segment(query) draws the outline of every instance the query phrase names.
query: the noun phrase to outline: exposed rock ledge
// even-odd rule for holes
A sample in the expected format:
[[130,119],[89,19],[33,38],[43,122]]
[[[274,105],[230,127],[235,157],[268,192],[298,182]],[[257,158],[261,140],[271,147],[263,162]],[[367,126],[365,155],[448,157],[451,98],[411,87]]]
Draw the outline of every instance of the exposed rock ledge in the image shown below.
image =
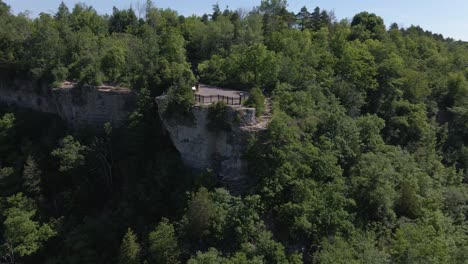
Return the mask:
[[[265,128],[252,129],[257,123],[255,108],[248,108],[241,106],[227,106],[226,121],[232,129],[228,130],[217,129],[213,130],[208,128],[209,121],[208,117],[209,105],[197,105],[192,108],[193,118],[193,122],[189,122],[176,118],[169,118],[160,110],[159,115],[174,145],[181,155],[182,159],[187,166],[199,170],[212,169],[214,173],[218,176],[218,180],[232,192],[237,193],[242,193],[248,183],[247,166],[247,162],[243,157],[249,138]],[[156,98],[156,102],[160,107],[166,104],[167,96],[161,96]]]
[[104,123],[109,122],[116,127],[121,126],[128,117],[128,113],[134,109],[136,98],[135,93],[128,89],[103,86],[95,87],[91,86],[87,86],[76,88],[69,84],[61,87],[52,89],[44,84],[34,84],[29,81],[18,80],[8,81],[0,79],[0,102],[7,104],[11,104],[41,112],[56,114],[73,127],[82,126],[88,126],[101,128]]

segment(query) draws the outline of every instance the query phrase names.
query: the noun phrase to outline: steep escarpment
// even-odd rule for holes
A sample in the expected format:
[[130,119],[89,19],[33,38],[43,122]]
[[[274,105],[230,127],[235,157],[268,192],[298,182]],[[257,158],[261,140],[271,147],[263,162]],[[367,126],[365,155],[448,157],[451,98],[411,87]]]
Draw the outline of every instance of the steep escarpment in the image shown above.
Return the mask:
[[56,114],[73,127],[82,126],[102,127],[104,123],[109,122],[118,127],[124,123],[127,118],[129,112],[134,109],[136,95],[131,90],[127,89],[102,86],[98,87],[90,86],[75,87],[72,85],[65,85],[59,88],[51,88],[44,84],[21,80],[14,80],[12,81],[0,81],[0,102],[5,104],[28,108],[37,111]]
[[[164,126],[168,132],[173,143],[181,155],[182,159],[186,165],[192,168],[201,170],[212,169],[222,184],[226,186],[233,192],[239,193],[243,191],[248,181],[247,169],[248,165],[247,161],[243,158],[248,141],[254,134],[264,129],[260,128],[253,129],[258,122],[255,116],[255,109],[241,106],[226,106],[224,118],[225,128],[213,128],[209,116],[210,106],[206,105],[197,105],[192,108],[191,112],[193,115],[190,120],[176,117],[169,117],[160,109],[159,113]],[[163,106],[167,98],[164,96],[156,98],[157,106]]]

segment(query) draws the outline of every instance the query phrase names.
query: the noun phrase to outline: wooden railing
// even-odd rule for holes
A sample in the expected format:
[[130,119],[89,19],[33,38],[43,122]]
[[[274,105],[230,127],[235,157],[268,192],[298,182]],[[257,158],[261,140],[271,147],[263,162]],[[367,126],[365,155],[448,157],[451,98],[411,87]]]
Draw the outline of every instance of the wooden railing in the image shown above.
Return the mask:
[[209,104],[219,102],[224,102],[229,105],[240,105],[248,99],[248,95],[240,95],[237,97],[233,97],[218,95],[208,95],[206,96],[202,95],[194,94],[195,101],[198,103],[203,104]]

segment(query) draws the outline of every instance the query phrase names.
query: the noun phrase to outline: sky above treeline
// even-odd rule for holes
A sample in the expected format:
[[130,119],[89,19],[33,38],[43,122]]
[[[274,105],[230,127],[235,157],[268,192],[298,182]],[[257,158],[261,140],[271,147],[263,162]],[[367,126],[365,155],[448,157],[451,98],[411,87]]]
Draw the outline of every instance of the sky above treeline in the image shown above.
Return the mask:
[[[426,30],[459,40],[468,41],[468,0],[394,0],[390,1],[376,0],[288,0],[289,10],[297,13],[303,5],[311,11],[317,6],[327,10],[334,10],[337,19],[350,18],[362,11],[366,11],[375,13],[383,18],[387,26],[394,22],[405,27],[417,24]],[[249,9],[260,4],[260,0],[155,0],[154,2],[157,7],[173,9],[186,16],[194,14],[199,15],[212,12],[212,6],[218,2],[221,8],[228,7],[235,10],[239,8]],[[14,13],[22,12],[26,10],[30,11],[31,18],[42,12],[55,13],[62,0],[3,0],[12,7]],[[127,8],[131,6],[136,9],[138,5],[144,6],[145,0],[63,0],[71,8],[78,2],[83,2],[94,7],[101,14],[112,13],[112,7]]]

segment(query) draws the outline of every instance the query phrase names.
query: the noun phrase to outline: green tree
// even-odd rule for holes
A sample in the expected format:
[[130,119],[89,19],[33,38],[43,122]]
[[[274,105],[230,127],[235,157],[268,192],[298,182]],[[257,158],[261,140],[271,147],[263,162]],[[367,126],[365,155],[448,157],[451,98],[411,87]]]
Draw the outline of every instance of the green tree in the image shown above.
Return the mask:
[[242,68],[241,69],[240,81],[243,83],[248,84],[252,86],[256,86],[266,88],[272,90],[277,81],[278,71],[277,57],[275,53],[269,50],[263,45],[254,45],[247,48],[241,60],[241,64],[238,66]]
[[223,16],[219,16],[216,21],[210,21],[207,26],[206,30],[201,32],[199,31],[196,33],[198,34],[202,33],[203,35],[200,45],[201,45],[201,51],[205,58],[209,58],[211,55],[219,53],[224,53],[230,50],[231,46],[233,45],[234,33],[235,28],[231,21],[229,17]]
[[213,55],[210,59],[203,62],[198,65],[198,70],[200,74],[200,77],[203,82],[209,83],[213,85],[220,85],[218,86],[224,85],[228,82],[227,77],[229,73],[226,68],[230,61],[218,55]]
[[362,41],[369,39],[374,39],[383,40],[385,36],[385,27],[383,19],[373,13],[362,12],[355,15],[352,20],[351,25],[352,32],[350,36],[352,40],[353,39],[358,39]]
[[37,197],[40,195],[41,191],[41,172],[32,156],[30,155],[27,159],[23,169],[23,186],[26,193],[31,195],[33,197]]
[[85,159],[84,152],[87,148],[81,145],[79,141],[76,141],[73,137],[69,135],[62,139],[60,143],[60,147],[52,151],[52,155],[60,160],[60,165],[59,170],[62,172],[67,172],[77,168],[84,164]]
[[21,193],[17,194],[7,198],[2,201],[2,214],[4,218],[3,225],[3,235],[5,242],[11,245],[15,254],[21,257],[32,255],[42,248],[44,242],[55,235],[56,235],[56,232],[50,224],[42,224],[34,219],[36,218],[36,206],[32,200],[26,197]]
[[12,175],[13,177],[15,172],[14,169],[11,167],[3,167],[1,168],[0,169],[0,187],[2,187],[2,189],[8,189],[8,187],[12,181]]
[[225,102],[221,101],[211,105],[210,106],[207,117],[208,117],[209,123],[207,124],[208,128],[215,131],[219,129],[222,130],[230,131],[232,129],[231,128],[227,114],[227,106]]
[[220,256],[218,251],[214,248],[210,248],[207,252],[197,252],[196,256],[193,257],[189,259],[187,263],[190,264],[209,264],[222,263],[226,260],[221,256]]
[[157,263],[161,263],[172,264],[179,263],[179,256],[180,254],[175,233],[174,227],[167,219],[163,218],[156,228],[149,235],[149,252],[151,259]]
[[386,146],[382,152],[370,153],[363,154],[359,162],[351,173],[353,175],[351,179],[355,197],[359,210],[360,215],[366,219],[372,221],[378,221],[384,224],[392,224],[397,218],[397,216],[404,216],[408,218],[415,218],[420,217],[425,208],[436,208],[441,198],[441,194],[434,182],[418,165],[410,154],[404,151],[394,147]]
[[187,220],[187,224],[186,229],[189,235],[194,239],[200,239],[209,234],[212,219],[215,217],[215,206],[207,189],[202,187],[196,193],[192,193],[190,200],[188,203],[186,214]]
[[137,20],[138,20],[133,9],[131,8],[127,10],[120,10],[115,7],[113,7],[113,12],[109,19],[109,32],[111,33],[116,32],[120,33],[125,32],[131,32],[133,28],[137,26]]
[[404,94],[403,97],[412,103],[423,103],[430,94],[430,88],[428,83],[428,79],[424,73],[416,71],[408,70],[404,72],[402,77],[403,85],[403,90]]
[[35,29],[31,37],[31,46],[28,51],[28,60],[24,62],[29,66],[33,78],[38,79],[42,78],[51,82],[56,81],[63,81],[61,80],[54,80],[52,72],[59,64],[59,63],[64,56],[66,51],[64,40],[60,37],[60,33],[57,28],[53,17],[45,13],[41,13],[39,18],[35,21],[34,25]]
[[137,241],[137,237],[134,233],[129,227],[122,240],[120,248],[119,260],[119,264],[136,264],[140,263],[140,253],[141,249],[140,246]]
[[11,152],[10,148],[12,147],[12,143],[14,134],[14,129],[16,121],[15,115],[12,113],[8,113],[3,115],[0,119],[0,153],[1,153],[6,156],[10,152]]
[[311,19],[309,27],[313,30],[317,31],[321,28],[322,24],[320,8],[318,7],[317,6],[311,14]]
[[0,120],[0,137],[2,140],[6,140],[8,135],[9,135],[10,130],[14,127],[15,119],[15,117],[13,113],[6,113],[8,114],[4,114]]
[[63,22],[68,23],[68,20],[70,16],[70,12],[69,9],[63,1],[60,4],[56,14],[55,13],[55,18],[60,21]]
[[447,240],[452,238],[446,234],[445,235],[443,229],[438,231],[437,226],[434,226],[422,223],[403,223],[396,231],[392,243],[391,250],[392,258],[395,263],[454,263],[450,254],[451,250],[450,247],[454,245]]
[[170,116],[175,115],[190,116],[192,107],[195,103],[195,101],[192,90],[191,91],[191,86],[182,79],[180,79],[178,83],[170,88],[168,92],[167,105],[166,109],[164,110],[166,114]]
[[336,74],[349,83],[354,84],[359,92],[365,92],[376,89],[378,84],[376,79],[377,71],[377,67],[375,63],[375,59],[369,51],[369,49],[364,45],[358,42],[353,42],[349,43],[345,43],[338,51],[335,51],[335,55],[339,58],[336,64]]
[[245,103],[246,106],[253,107],[256,109],[256,115],[257,117],[261,115],[262,115],[265,110],[265,97],[262,93],[260,89],[258,87],[254,87],[250,92],[249,98]]
[[2,1],[0,1],[0,15],[2,16],[9,15],[10,13],[10,6],[5,3]]
[[271,50],[276,52],[279,66],[278,81],[290,84],[296,86],[302,87],[307,83],[315,79],[317,75],[316,68],[320,59],[318,57],[318,53],[323,53],[315,51],[313,47],[312,34],[308,31],[303,32],[296,30],[287,30],[279,32],[275,32],[267,39],[266,46]]
[[229,57],[225,58],[215,55],[208,61],[202,62],[199,66],[199,70],[203,80],[215,84],[244,89],[256,86],[272,91],[278,80],[279,68],[278,62],[279,58],[275,52],[268,50],[266,46],[262,44],[255,44],[251,46],[234,46],[232,51]]
[[148,89],[142,88],[138,93],[137,98],[136,107],[134,111],[129,114],[128,123],[128,137],[133,139],[127,143],[127,148],[130,152],[135,161],[144,159],[145,156],[154,151],[148,143],[152,137],[154,139],[153,128],[154,120],[155,116],[154,115],[152,106],[153,100]]
[[243,29],[240,33],[239,31],[238,40],[239,44],[250,45],[263,43],[263,39],[262,16],[258,14],[252,13],[240,22]]
[[388,143],[389,142],[403,146],[418,143],[427,144],[431,130],[427,116],[424,108],[424,104],[412,104],[406,100],[400,100],[398,101],[394,101],[392,105],[394,112],[387,122],[386,133]]
[[213,20],[217,20],[217,19],[221,14],[221,10],[219,6],[219,3],[217,3],[212,6],[213,12],[212,16],[211,14],[211,19]]
[[381,136],[381,131],[385,126],[385,121],[375,115],[371,115],[367,114],[359,117],[356,121],[356,124],[359,130],[359,133],[361,145],[361,152],[363,153],[374,150],[378,150],[378,149],[385,144]]
[[260,5],[258,9],[263,16],[263,26],[266,34],[271,32],[286,28],[293,24],[294,20],[294,14],[287,12],[287,0],[262,0]]
[[330,241],[326,241],[323,243],[323,247],[317,255],[320,264],[335,263],[350,263],[363,264],[367,263],[384,264],[391,263],[390,255],[378,247],[375,234],[371,233],[364,234],[356,233],[349,240],[339,237],[335,237]]
[[[102,85],[104,76],[100,69],[99,62],[96,58],[91,57],[91,54],[86,56],[79,59],[73,66],[79,69],[78,76],[78,86],[90,85],[97,86]],[[80,65],[84,65],[83,68],[79,68],[80,66]]]
[[111,82],[117,82],[123,73],[124,68],[126,61],[126,53],[124,48],[119,46],[114,46],[107,51],[103,57],[101,61],[101,68],[107,78]]
[[102,16],[99,16],[94,8],[83,3],[76,3],[71,13],[70,18],[70,26],[74,31],[78,31],[88,28],[94,35],[105,35],[106,32],[108,32],[107,24],[107,19]]
[[309,27],[311,22],[311,15],[309,11],[307,9],[305,6],[301,8],[300,13],[299,11],[296,15],[296,19],[299,25],[301,30],[303,30]]

